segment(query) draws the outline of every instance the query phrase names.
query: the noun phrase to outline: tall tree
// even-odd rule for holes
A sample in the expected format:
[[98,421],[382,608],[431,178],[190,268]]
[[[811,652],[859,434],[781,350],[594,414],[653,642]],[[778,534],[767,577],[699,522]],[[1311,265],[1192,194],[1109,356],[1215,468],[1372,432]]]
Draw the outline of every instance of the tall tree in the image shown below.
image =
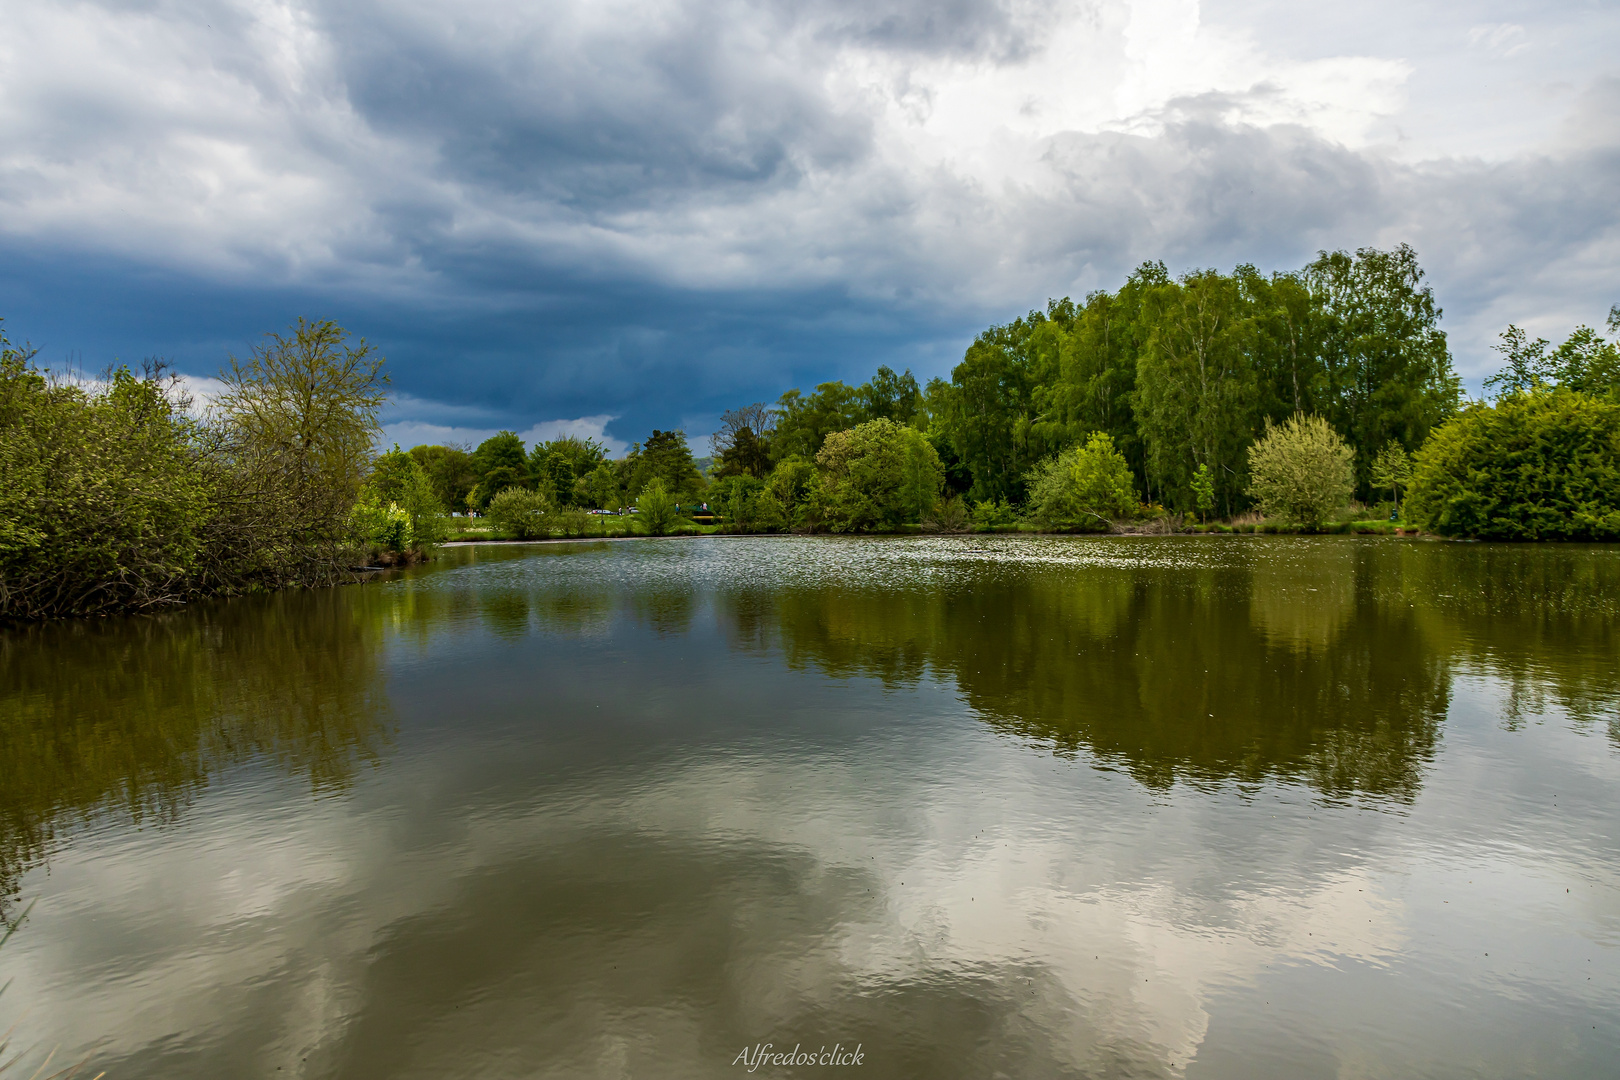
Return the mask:
[[1255,328],[1236,280],[1211,270],[1186,274],[1180,281],[1156,286],[1146,300],[1151,331],[1138,363],[1137,414],[1142,429],[1150,474],[1177,505],[1192,506],[1191,477],[1201,464],[1209,467],[1220,504],[1229,510],[1247,482],[1243,451],[1254,436],[1258,387],[1252,352]]
[[509,487],[529,488],[530,484],[523,442],[513,431],[503,430],[480,443],[472,455],[471,465],[479,481],[468,497],[468,506],[481,510],[486,509],[495,495]]
[[1452,367],[1444,333],[1437,328],[1441,313],[1411,247],[1403,244],[1388,252],[1363,247],[1352,256],[1345,252],[1321,253],[1302,274],[1325,320],[1321,351],[1323,369],[1317,406],[1356,451],[1358,491],[1369,491],[1369,468],[1378,451],[1392,438],[1411,451],[1420,446],[1433,428],[1455,413],[1461,400],[1460,382]]

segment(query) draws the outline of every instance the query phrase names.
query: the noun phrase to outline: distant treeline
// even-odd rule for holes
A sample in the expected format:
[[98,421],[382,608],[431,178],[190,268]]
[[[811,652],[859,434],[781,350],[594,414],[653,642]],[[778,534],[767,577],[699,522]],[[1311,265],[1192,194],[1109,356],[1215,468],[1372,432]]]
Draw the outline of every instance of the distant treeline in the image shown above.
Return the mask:
[[919,381],[884,367],[860,386],[831,382],[724,413],[707,472],[698,470],[681,431],[657,431],[616,462],[594,441],[566,438],[526,448],[514,433],[503,432],[474,448],[413,448],[444,506],[482,508],[509,486],[537,492],[547,505],[610,509],[635,503],[651,482],[681,502],[708,501],[736,528],[856,530],[927,521],[954,528],[969,519],[992,525],[1022,515],[1046,525],[1088,526],[1136,514],[1268,512],[1311,525],[1328,501],[1392,499],[1410,486],[1409,521],[1457,536],[1620,538],[1616,402],[1620,373],[1615,346],[1584,326],[1557,348],[1510,328],[1501,347],[1509,366],[1493,383],[1495,404],[1465,402],[1439,323],[1441,314],[1411,247],[1390,251],[1325,252],[1299,272],[1198,270],[1173,279],[1162,263],[1143,264],[1117,292],[1095,291],[1079,304],[1067,298],[980,334],[947,380]]

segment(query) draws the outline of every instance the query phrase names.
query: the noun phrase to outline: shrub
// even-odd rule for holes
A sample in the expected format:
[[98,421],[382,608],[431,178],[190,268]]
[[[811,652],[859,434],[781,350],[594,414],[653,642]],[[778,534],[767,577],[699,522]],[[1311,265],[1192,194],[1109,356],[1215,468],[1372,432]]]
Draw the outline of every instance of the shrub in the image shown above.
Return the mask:
[[655,477],[645,485],[637,502],[638,515],[637,519],[650,535],[659,536],[666,534],[679,518],[675,499],[666,486],[663,480]]
[[827,436],[816,458],[818,477],[814,498],[816,511],[829,528],[837,532],[865,531],[877,527],[893,527],[907,521],[919,521],[933,507],[944,481],[944,471],[934,447],[917,431],[882,417]]
[[962,496],[953,494],[937,501],[935,507],[929,516],[923,522],[924,526],[931,531],[950,533],[960,533],[968,531],[969,521],[969,512]]
[[768,528],[787,531],[807,525],[813,517],[812,496],[815,486],[815,470],[812,464],[799,457],[789,456],[777,464],[766,480],[759,504],[761,524]]
[[1249,449],[1250,478],[1249,493],[1255,498],[1264,514],[1315,528],[1346,502],[1354,490],[1353,451],[1322,417],[1297,414],[1279,427],[1268,423],[1265,435]]
[[1038,466],[1029,473],[1030,511],[1034,518],[1046,525],[1089,524],[1107,529],[1113,520],[1130,514],[1139,506],[1128,464],[1106,433],[1094,432],[1083,446],[1073,446]]
[[412,550],[417,544],[410,513],[395,503],[382,503],[375,492],[366,491],[354,509],[352,519],[360,541],[373,551],[400,553]]
[[1491,539],[1620,540],[1620,403],[1561,388],[1506,396],[1493,406],[1475,405],[1437,430],[1415,456],[1405,506],[1407,520],[1442,535]]
[[1016,514],[1012,506],[1003,499],[983,500],[973,505],[969,514],[972,524],[983,529],[994,530],[1013,523],[1016,519]]
[[748,474],[735,474],[723,478],[715,483],[711,496],[711,502],[725,518],[727,525],[733,532],[755,532],[762,526],[766,508],[762,505],[766,490],[765,482]]
[[495,529],[521,540],[536,539],[550,534],[549,504],[542,494],[522,487],[508,487],[498,493],[490,500],[486,515]]

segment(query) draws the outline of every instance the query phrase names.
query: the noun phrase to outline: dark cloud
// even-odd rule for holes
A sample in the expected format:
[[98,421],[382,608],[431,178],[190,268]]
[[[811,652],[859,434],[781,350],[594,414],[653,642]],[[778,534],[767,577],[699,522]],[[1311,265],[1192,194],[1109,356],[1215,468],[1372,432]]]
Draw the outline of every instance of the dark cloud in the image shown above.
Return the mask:
[[[198,375],[299,314],[336,317],[384,347],[400,389],[453,415],[521,429],[539,420],[610,414],[622,439],[676,423],[698,430],[724,407],[835,377],[863,378],[879,363],[943,374],[977,328],[1062,295],[1115,286],[1139,261],[1162,258],[1174,270],[1252,262],[1267,270],[1301,266],[1318,249],[1413,242],[1428,266],[1465,372],[1489,363],[1488,342],[1508,320],[1550,333],[1606,312],[1620,243],[1613,192],[1620,184],[1620,82],[1596,77],[1537,148],[1493,156],[1419,155],[1352,139],[1360,84],[1392,79],[1388,61],[1314,69],[1249,63],[1239,44],[1199,45],[1155,10],[1006,1],[555,3],[539,13],[507,4],[158,2],[23,11],[12,28],[12,68],[0,81],[0,310],[10,331],[97,366],[114,356],[170,355]],[[1229,47],[1237,74],[1209,74],[1209,89],[1165,91],[1130,113],[1029,126],[1042,109],[1085,105],[1085,79],[1044,103],[1033,98],[1094,68],[1104,105],[1150,75],[1113,70],[1159,39],[1188,66]],[[1027,88],[986,106],[1001,74]],[[1152,77],[1179,87],[1174,64]]]

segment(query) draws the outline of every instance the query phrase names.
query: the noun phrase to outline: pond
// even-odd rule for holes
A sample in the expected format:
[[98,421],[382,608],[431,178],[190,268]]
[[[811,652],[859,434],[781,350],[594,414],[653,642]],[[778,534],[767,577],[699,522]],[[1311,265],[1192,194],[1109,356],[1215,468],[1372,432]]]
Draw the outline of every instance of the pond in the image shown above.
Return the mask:
[[[123,1080],[191,1078],[704,1077],[823,1074],[865,1077],[1610,1077],[1620,1047],[1620,548],[1441,544],[1351,537],[974,538],[712,538],[449,548],[430,566],[360,586],[196,605],[161,617],[36,626],[0,634],[0,877],[9,917],[36,906],[0,955],[0,1030]],[[846,1065],[773,1063],[793,1051]]]

